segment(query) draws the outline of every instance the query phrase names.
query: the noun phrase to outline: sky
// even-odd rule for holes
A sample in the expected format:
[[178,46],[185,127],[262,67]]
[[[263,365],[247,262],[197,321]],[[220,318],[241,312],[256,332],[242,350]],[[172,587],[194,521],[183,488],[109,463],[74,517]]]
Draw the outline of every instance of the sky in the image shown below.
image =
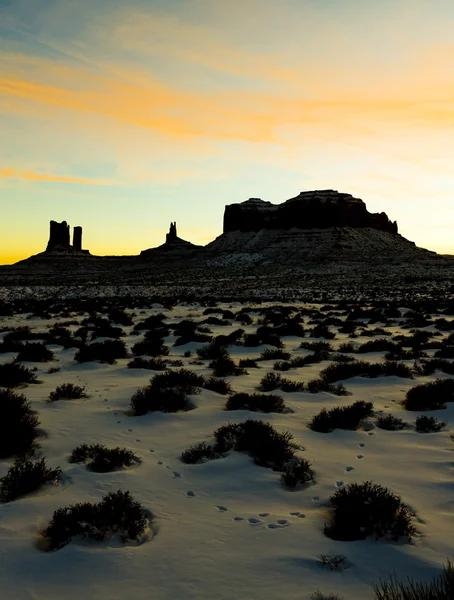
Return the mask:
[[385,212],[398,223],[400,233],[418,245],[443,253],[454,253],[454,1],[445,0],[127,0],[0,0],[0,264],[9,264],[45,249],[51,219],[84,227],[84,246],[96,255],[133,254],[163,243],[170,221],[177,221],[179,237],[204,245],[222,233],[223,206],[256,197],[279,204],[304,190],[333,189],[362,198],[371,212]]

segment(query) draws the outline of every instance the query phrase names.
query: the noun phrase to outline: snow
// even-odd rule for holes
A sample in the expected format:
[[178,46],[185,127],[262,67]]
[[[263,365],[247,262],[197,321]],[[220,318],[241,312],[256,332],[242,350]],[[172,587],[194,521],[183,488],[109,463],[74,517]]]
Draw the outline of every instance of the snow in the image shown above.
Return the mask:
[[[454,556],[453,443],[447,430],[434,434],[418,434],[412,429],[392,433],[381,429],[319,433],[307,429],[307,421],[322,409],[361,400],[374,401],[375,411],[389,412],[413,423],[417,415],[403,410],[398,404],[411,386],[435,379],[437,375],[410,380],[391,377],[374,379],[353,378],[344,382],[352,396],[340,398],[329,394],[282,393],[292,413],[264,415],[245,411],[223,412],[225,398],[207,389],[192,398],[197,408],[186,413],[170,414],[152,413],[138,418],[128,415],[129,399],[137,388],[147,384],[154,372],[125,368],[129,359],[121,359],[115,365],[74,363],[75,350],[54,346],[55,362],[36,365],[41,383],[22,390],[39,414],[43,435],[40,451],[51,467],[61,466],[65,474],[62,483],[0,507],[0,577],[3,597],[18,600],[125,600],[164,600],[309,599],[318,588],[324,593],[337,593],[347,600],[373,600],[372,582],[394,573],[401,578],[412,576],[425,580],[436,574],[447,557]],[[44,554],[36,546],[37,537],[58,507],[82,501],[98,501],[107,491],[127,490],[156,516],[156,533],[141,545],[74,541],[59,551]],[[292,492],[281,486],[278,473],[254,465],[250,457],[232,452],[227,458],[196,465],[184,465],[178,456],[191,444],[210,439],[216,427],[248,418],[268,420],[280,431],[290,431],[301,448],[297,454],[310,460],[317,475],[314,483]],[[329,517],[327,501],[338,485],[368,480],[389,487],[415,510],[418,534],[412,543],[382,541],[336,542],[324,536],[322,528]],[[95,442],[132,449],[143,462],[134,468],[103,474],[91,473],[82,465],[68,463],[68,455],[78,444]],[[69,382],[86,386],[89,398],[48,404],[45,400],[57,385]],[[227,378],[235,390],[252,392],[265,373],[272,369],[273,361],[266,361],[245,376]],[[46,321],[22,315],[0,319],[0,327],[26,325],[43,332],[60,318]],[[341,573],[321,567],[319,554],[343,554],[352,565]],[[201,321],[203,309],[192,304],[165,311],[170,323],[192,315]],[[306,381],[315,377],[328,363],[324,362],[283,373],[288,378]],[[201,343],[171,348],[171,358],[179,358],[190,368],[208,376],[208,365],[192,365],[183,355],[186,349],[195,350]],[[264,348],[228,347],[233,358],[257,358]],[[300,338],[286,337],[285,347],[295,355],[307,353],[299,348]],[[448,409],[429,413],[454,423],[454,402]],[[137,315],[134,322],[163,311],[160,304]],[[225,334],[239,326],[236,322],[230,327],[212,327],[213,334]],[[125,327],[128,348],[140,338],[130,335],[132,327]],[[0,461],[0,476],[4,475],[13,461]],[[383,360],[383,353],[362,355],[366,360]],[[339,333],[333,345],[351,340]],[[10,361],[13,355],[0,355],[0,363]],[[47,374],[50,366],[59,366],[60,372]],[[257,325],[243,327],[253,333]],[[171,335],[166,342],[171,345],[175,338]],[[361,337],[361,343],[376,338]]]

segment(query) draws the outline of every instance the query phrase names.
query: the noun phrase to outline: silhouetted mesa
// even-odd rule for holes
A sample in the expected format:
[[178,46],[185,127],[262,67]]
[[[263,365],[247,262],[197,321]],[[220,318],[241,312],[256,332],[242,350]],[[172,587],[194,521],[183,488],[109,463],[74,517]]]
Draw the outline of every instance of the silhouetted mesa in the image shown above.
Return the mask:
[[397,223],[390,221],[386,213],[369,213],[364,202],[360,199],[354,198],[352,195],[331,190],[301,192],[298,196],[278,205],[256,198],[252,198],[242,203],[227,205],[224,214],[224,233],[235,231],[247,232],[268,229],[321,229],[334,227],[371,228],[394,234],[398,233]]
[[79,226],[74,228],[73,235],[73,245],[70,244],[70,225],[65,221],[59,223],[55,221],[50,221],[50,235],[46,250],[47,253],[54,251],[55,252],[71,252],[76,251],[85,254],[89,254],[89,250],[82,250],[82,227]]

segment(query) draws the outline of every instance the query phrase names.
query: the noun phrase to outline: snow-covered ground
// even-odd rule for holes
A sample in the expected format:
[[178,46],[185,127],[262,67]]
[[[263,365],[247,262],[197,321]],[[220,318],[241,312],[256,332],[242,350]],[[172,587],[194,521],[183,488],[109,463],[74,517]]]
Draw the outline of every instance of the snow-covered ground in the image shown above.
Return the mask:
[[[438,374],[413,380],[394,377],[368,379],[357,377],[343,382],[352,395],[343,398],[326,393],[281,393],[291,411],[285,414],[265,414],[223,410],[226,398],[207,389],[192,397],[197,409],[177,414],[149,413],[144,416],[130,416],[129,401],[136,389],[147,384],[155,372],[125,367],[130,359],[119,359],[114,366],[95,362],[77,364],[74,360],[75,349],[49,346],[56,353],[54,362],[35,364],[41,384],[21,389],[38,412],[43,434],[37,456],[45,456],[50,466],[63,468],[63,483],[0,506],[0,587],[2,598],[14,600],[128,600],[259,600],[309,600],[314,592],[336,593],[345,600],[373,600],[371,583],[394,573],[400,578],[428,579],[437,573],[448,557],[454,557],[454,444],[450,436],[449,423],[454,423],[454,402],[445,410],[426,413],[447,420],[448,427],[439,433],[419,434],[412,428],[394,432],[379,429],[317,433],[307,428],[309,420],[322,409],[364,400],[374,402],[375,420],[380,411],[398,416],[413,425],[418,413],[405,411],[399,404],[410,387],[448,375]],[[74,540],[58,551],[46,553],[36,548],[36,539],[58,507],[85,501],[97,502],[107,491],[126,490],[155,516],[155,530],[142,545]],[[267,420],[279,431],[290,431],[300,447],[296,455],[309,459],[315,472],[314,482],[292,491],[282,486],[279,473],[255,465],[250,457],[232,451],[228,457],[195,465],[181,463],[180,453],[192,444],[210,439],[217,426],[249,418]],[[329,497],[346,483],[369,481],[387,486],[415,510],[417,534],[412,543],[368,540],[351,542],[333,541],[323,534],[324,525],[329,519]],[[98,443],[132,449],[142,460],[138,466],[106,474],[89,472],[83,464],[70,464],[67,459],[76,445]],[[204,375],[212,375],[206,360],[203,365],[191,364],[201,342],[174,347],[175,335],[165,339],[171,349],[170,358],[180,358],[186,366]],[[165,312],[169,323],[186,318],[203,319],[203,308],[195,305],[166,310],[159,307],[136,311],[135,323],[154,313]],[[273,369],[273,361],[264,361],[246,375],[227,378],[235,391],[255,391],[262,376]],[[87,399],[47,403],[48,394],[63,382],[86,386]],[[39,333],[66,319],[43,320],[19,315],[0,319],[0,329],[27,325]],[[285,372],[284,376],[297,381],[313,380],[328,361]],[[324,568],[319,555],[345,555],[350,567],[338,572]],[[232,358],[257,358],[265,347],[228,346]],[[309,354],[300,347],[301,337],[284,337],[285,348],[295,356]],[[347,335],[337,333],[332,345],[336,348],[343,342],[365,343],[371,337],[349,340]],[[214,335],[227,333],[239,327],[234,321],[230,327],[210,326]],[[124,327],[128,349],[142,337],[131,335],[132,327]],[[384,352],[360,356],[371,361],[383,361]],[[14,461],[0,460],[0,478]],[[252,325],[242,327],[248,332],[256,332],[258,311]],[[0,354],[0,364],[12,360],[14,354]],[[59,367],[59,372],[47,374],[49,367]],[[394,334],[401,332],[397,324],[389,329]],[[188,349],[194,353],[190,358],[182,356]]]

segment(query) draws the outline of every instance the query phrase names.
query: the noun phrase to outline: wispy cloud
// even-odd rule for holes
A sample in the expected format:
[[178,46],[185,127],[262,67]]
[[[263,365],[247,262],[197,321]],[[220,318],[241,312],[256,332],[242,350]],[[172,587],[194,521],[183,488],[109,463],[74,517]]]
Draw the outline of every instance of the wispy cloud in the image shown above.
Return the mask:
[[36,182],[58,182],[93,185],[111,185],[113,182],[94,180],[92,179],[58,175],[27,170],[22,170],[14,168],[0,168],[0,179],[5,179],[9,180],[14,179]]

